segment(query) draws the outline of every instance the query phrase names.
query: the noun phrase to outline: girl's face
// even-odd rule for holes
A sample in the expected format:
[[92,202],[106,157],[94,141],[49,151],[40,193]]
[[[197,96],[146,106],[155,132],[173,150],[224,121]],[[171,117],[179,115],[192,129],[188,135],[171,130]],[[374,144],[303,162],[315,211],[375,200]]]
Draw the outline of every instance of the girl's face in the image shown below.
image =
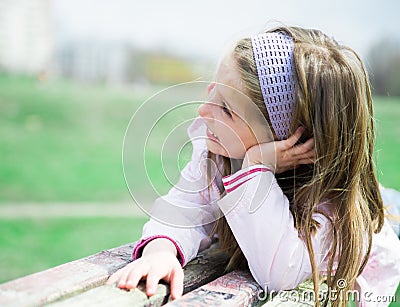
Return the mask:
[[265,119],[261,112],[245,93],[237,66],[236,62],[232,56],[227,56],[221,63],[217,71],[216,82],[209,86],[209,96],[208,101],[200,106],[198,110],[199,115],[204,119],[207,127],[207,139],[206,143],[209,150],[215,154],[237,159],[243,159],[246,152],[249,148],[255,145],[272,140],[271,132]]

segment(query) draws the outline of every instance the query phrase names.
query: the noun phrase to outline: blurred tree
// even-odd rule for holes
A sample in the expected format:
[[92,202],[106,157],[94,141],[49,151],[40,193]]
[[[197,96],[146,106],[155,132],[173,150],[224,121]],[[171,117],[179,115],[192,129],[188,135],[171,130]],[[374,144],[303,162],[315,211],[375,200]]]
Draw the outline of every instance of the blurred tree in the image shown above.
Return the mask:
[[372,46],[368,54],[367,61],[367,66],[371,80],[373,94],[377,95],[392,96],[400,96],[400,42],[388,37],[381,40]]

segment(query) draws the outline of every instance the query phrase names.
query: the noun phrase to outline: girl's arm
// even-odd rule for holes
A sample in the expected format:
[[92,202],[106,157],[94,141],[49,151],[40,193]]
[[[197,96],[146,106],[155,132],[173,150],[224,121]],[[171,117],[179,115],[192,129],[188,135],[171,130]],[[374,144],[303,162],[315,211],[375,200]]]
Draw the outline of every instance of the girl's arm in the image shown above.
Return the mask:
[[172,297],[176,298],[183,294],[183,266],[197,255],[198,251],[210,245],[211,241],[209,235],[213,225],[205,222],[213,219],[218,212],[218,207],[216,203],[209,203],[212,198],[216,199],[220,195],[210,195],[206,199],[202,193],[208,191],[205,179],[204,157],[206,146],[204,138],[198,138],[197,134],[204,133],[204,126],[201,120],[196,119],[189,129],[189,136],[192,140],[193,150],[192,159],[182,171],[178,184],[171,189],[168,194],[156,200],[152,210],[150,220],[145,224],[141,238],[137,243],[134,248],[132,257],[134,261],[112,275],[107,283],[117,283],[120,288],[132,289],[136,287],[141,278],[146,277],[146,291],[149,296],[154,294],[158,281],[162,279],[170,283]]
[[156,252],[162,251],[167,252],[173,254],[176,258],[177,252],[177,251],[174,245],[170,240],[163,238],[159,238],[154,240],[148,244],[146,246],[143,250],[143,254],[141,255],[145,256]]
[[[232,231],[239,245],[247,260],[251,273],[255,279],[264,290],[274,290],[291,289],[310,276],[312,271],[307,247],[294,226],[294,220],[289,208],[289,203],[279,186],[272,172],[265,165],[253,165],[223,179],[227,195],[218,202],[219,206],[223,212]],[[312,239],[317,265],[323,262],[330,248],[330,224],[326,217],[317,213],[314,217],[321,226]]]
[[215,200],[219,198],[219,196],[214,189],[208,190],[208,182],[206,178],[206,167],[207,149],[204,137],[205,131],[205,126],[201,118],[196,118],[188,130],[189,137],[192,141],[193,151],[191,160],[181,172],[179,182],[165,195],[156,200],[150,213],[150,220],[144,225],[142,236],[135,246],[133,253],[133,259],[139,258],[142,254],[143,249],[148,243],[157,238],[165,238],[170,240],[177,250],[177,255],[182,265],[183,266],[197,255],[198,251],[210,245],[211,241],[209,235],[213,227],[212,223],[219,214],[218,206]]
[[[218,202],[237,241],[247,260],[254,279],[266,290],[272,290],[291,289],[310,276],[312,271],[307,248],[294,225],[294,219],[289,209],[289,202],[279,186],[274,175],[275,171],[280,172],[295,167],[300,164],[312,163],[314,158],[313,139],[308,140],[305,144],[295,146],[303,131],[299,127],[294,135],[284,141],[265,143],[251,148],[247,151],[241,170],[222,179],[227,195]],[[321,226],[312,239],[317,265],[323,262],[330,249],[330,221],[320,213],[313,216]]]

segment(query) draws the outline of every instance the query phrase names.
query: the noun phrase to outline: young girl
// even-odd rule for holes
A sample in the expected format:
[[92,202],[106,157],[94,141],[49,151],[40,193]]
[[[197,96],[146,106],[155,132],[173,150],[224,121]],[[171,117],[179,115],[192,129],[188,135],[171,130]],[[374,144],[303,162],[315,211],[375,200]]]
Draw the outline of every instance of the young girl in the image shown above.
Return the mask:
[[[220,247],[231,255],[227,269],[248,268],[259,285],[266,290],[292,289],[307,278],[313,278],[315,292],[321,280],[325,279],[332,293],[356,289],[363,303],[378,296],[394,295],[400,279],[400,243],[393,231],[384,220],[384,210],[375,172],[373,158],[374,133],[371,95],[368,79],[362,62],[353,50],[339,44],[319,31],[289,27],[272,30],[238,42],[231,53],[225,57],[219,66],[215,83],[209,87],[209,101],[198,109],[199,116],[188,129],[193,146],[192,160],[182,171],[180,180],[170,192],[156,201],[151,219],[144,227],[143,236],[133,250],[133,262],[111,276],[109,283],[116,282],[120,288],[134,289],[142,278],[146,278],[148,296],[153,294],[160,279],[170,282],[172,298],[177,299],[183,292],[183,266],[196,256],[198,251],[209,246],[213,234],[218,233]],[[337,295],[330,298],[332,306],[345,305],[346,295]]]

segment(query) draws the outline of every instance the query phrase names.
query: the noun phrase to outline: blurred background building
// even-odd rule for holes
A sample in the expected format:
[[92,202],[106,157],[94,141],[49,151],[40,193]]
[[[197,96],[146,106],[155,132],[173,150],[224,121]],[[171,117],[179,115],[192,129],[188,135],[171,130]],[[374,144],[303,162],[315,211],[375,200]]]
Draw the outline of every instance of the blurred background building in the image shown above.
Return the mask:
[[114,44],[92,40],[87,41],[80,40],[78,41],[64,43],[56,49],[55,60],[55,72],[58,76],[62,76],[68,78],[87,81],[123,82],[127,80],[127,67],[129,60],[129,47],[123,44],[118,43]]
[[[19,0],[0,0],[0,70],[13,73],[74,79],[88,82],[123,83],[159,83],[168,84],[189,81],[205,76],[212,77],[215,60],[226,41],[233,40],[232,33],[241,27],[251,31],[243,18],[242,24],[235,22],[241,13],[234,3],[227,5],[219,3],[214,5],[213,10],[228,8],[220,27],[210,26],[206,20],[212,20],[214,12],[203,11],[211,17],[190,17],[191,8],[177,0],[171,5],[158,3],[160,12],[164,10],[165,14],[151,10],[146,5],[120,0],[113,4],[107,1]],[[365,12],[351,10],[358,5],[349,6],[342,15],[320,21],[313,12],[316,5],[310,6],[308,18],[296,13],[306,8],[291,0],[285,6],[293,8],[288,12],[280,12],[275,17],[283,20],[292,20],[305,26],[321,25],[322,29],[330,33],[331,28],[350,45],[356,47],[365,61],[372,80],[375,93],[381,95],[400,95],[400,38],[383,29],[394,28],[386,20],[381,22],[382,28],[368,29],[365,25],[372,10],[364,8]],[[278,4],[269,4],[270,11],[269,16],[274,16],[274,7]],[[351,20],[355,25],[346,30],[346,22]],[[181,14],[173,10],[174,5],[183,10]],[[249,22],[257,31],[263,28]],[[319,6],[329,9],[326,3]]]
[[50,1],[46,0],[0,0],[0,66],[1,70],[10,72],[32,74],[38,74],[51,70],[52,60],[54,52],[53,27],[50,8]]
[[85,39],[75,37],[64,39],[59,37],[52,8],[52,0],[0,0],[0,71],[19,74],[36,75],[40,77],[59,77],[90,82],[123,83],[177,83],[196,79],[193,63],[175,55],[153,50],[140,50],[127,40],[100,39],[96,37]]

